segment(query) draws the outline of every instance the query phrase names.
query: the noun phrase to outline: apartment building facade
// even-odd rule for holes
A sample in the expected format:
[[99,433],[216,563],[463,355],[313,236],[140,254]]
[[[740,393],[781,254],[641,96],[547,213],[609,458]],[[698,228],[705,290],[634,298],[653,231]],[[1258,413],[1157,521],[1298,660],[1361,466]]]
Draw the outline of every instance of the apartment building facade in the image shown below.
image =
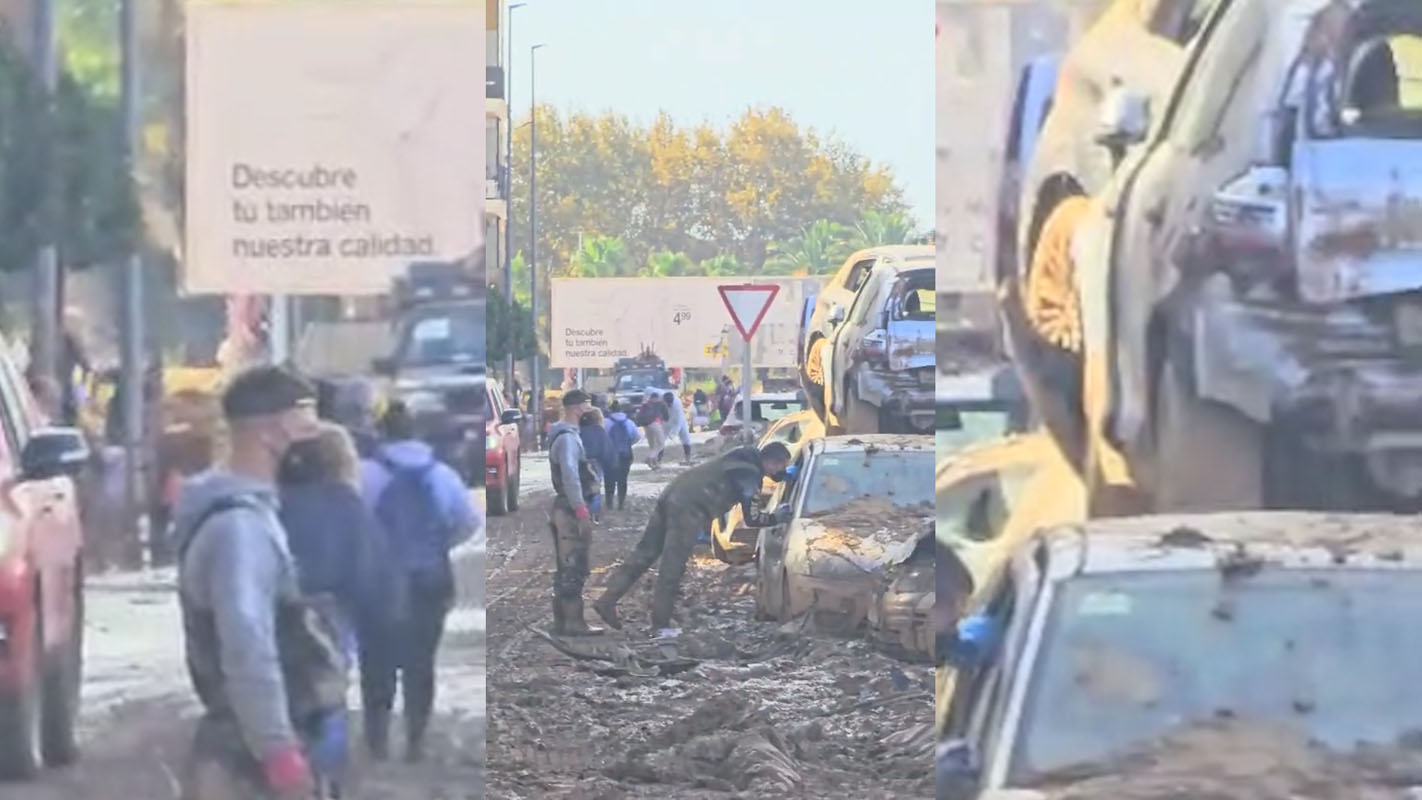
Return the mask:
[[508,220],[510,182],[507,149],[509,130],[509,104],[506,95],[507,84],[504,39],[509,10],[507,0],[486,0],[486,127],[485,136],[486,158],[486,182],[485,246],[489,281],[503,289],[506,240],[505,232]]

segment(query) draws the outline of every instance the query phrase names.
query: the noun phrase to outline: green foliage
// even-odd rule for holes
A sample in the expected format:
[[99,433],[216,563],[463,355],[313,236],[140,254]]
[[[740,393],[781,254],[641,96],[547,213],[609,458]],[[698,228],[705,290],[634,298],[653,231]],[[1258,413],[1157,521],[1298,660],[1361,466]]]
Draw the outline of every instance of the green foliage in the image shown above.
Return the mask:
[[[52,116],[35,76],[8,42],[0,42],[0,270],[29,269],[48,229],[47,197],[50,186],[56,192],[53,221],[62,265],[79,269],[114,258],[134,244],[138,237],[139,213],[133,186],[122,157],[116,108],[98,100],[68,73],[62,74]],[[52,162],[57,170],[45,167]]]
[[616,277],[628,274],[631,262],[628,256],[625,242],[621,238],[606,236],[594,236],[585,240],[583,247],[575,252],[568,273],[572,277]]
[[487,346],[486,361],[491,368],[501,367],[511,350],[515,360],[527,359],[536,352],[534,328],[528,307],[517,300],[510,304],[501,290],[491,285],[487,287],[486,312]]
[[784,275],[817,275],[833,273],[855,248],[851,228],[828,220],[821,219],[814,222],[798,235],[785,242],[773,245],[772,256],[767,265],[767,273]]

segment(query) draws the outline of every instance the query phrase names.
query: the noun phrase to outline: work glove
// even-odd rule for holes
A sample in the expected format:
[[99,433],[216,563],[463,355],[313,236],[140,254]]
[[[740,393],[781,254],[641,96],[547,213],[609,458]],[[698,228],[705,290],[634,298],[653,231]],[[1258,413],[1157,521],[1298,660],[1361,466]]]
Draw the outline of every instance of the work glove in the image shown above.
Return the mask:
[[782,523],[789,522],[792,518],[793,514],[789,503],[782,503],[775,511],[773,516],[777,523]]
[[263,773],[269,787],[283,800],[309,797],[314,790],[314,781],[310,766],[298,745],[290,745],[268,753],[262,762]]
[[585,536],[591,535],[593,527],[590,510],[585,506],[575,511],[576,522],[579,533]]

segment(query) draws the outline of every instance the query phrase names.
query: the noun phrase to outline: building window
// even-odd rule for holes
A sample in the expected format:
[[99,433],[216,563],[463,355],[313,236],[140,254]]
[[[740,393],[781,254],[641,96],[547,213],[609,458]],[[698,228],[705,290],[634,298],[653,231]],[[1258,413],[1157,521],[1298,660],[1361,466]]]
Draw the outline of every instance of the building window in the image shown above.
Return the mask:
[[500,135],[501,129],[500,121],[496,118],[486,117],[486,132],[485,136],[486,144],[486,179],[497,181],[501,165],[503,148]]

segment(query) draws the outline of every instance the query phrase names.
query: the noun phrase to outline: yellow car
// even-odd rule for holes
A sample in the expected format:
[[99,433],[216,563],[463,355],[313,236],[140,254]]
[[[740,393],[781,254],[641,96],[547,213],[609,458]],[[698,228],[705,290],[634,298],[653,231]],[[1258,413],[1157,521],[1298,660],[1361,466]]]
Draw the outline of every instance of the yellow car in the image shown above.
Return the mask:
[[[717,558],[727,563],[739,564],[749,562],[753,557],[759,531],[741,526],[742,514],[738,505],[720,519],[713,521],[711,534],[713,551]],[[823,423],[811,409],[793,413],[774,421],[757,442],[758,448],[773,442],[782,442],[790,449],[792,462],[805,442],[823,437],[825,430]],[[763,502],[773,489],[775,482],[766,477],[759,500]]]
[[[938,464],[935,487],[937,539],[958,554],[972,575],[973,592],[966,607],[973,608],[990,595],[1017,547],[1036,531],[1048,526],[1086,521],[1086,490],[1076,472],[1063,456],[1048,433],[1034,432],[1006,437],[959,450]],[[954,686],[951,668],[939,667],[937,679],[938,722],[944,725]]]

